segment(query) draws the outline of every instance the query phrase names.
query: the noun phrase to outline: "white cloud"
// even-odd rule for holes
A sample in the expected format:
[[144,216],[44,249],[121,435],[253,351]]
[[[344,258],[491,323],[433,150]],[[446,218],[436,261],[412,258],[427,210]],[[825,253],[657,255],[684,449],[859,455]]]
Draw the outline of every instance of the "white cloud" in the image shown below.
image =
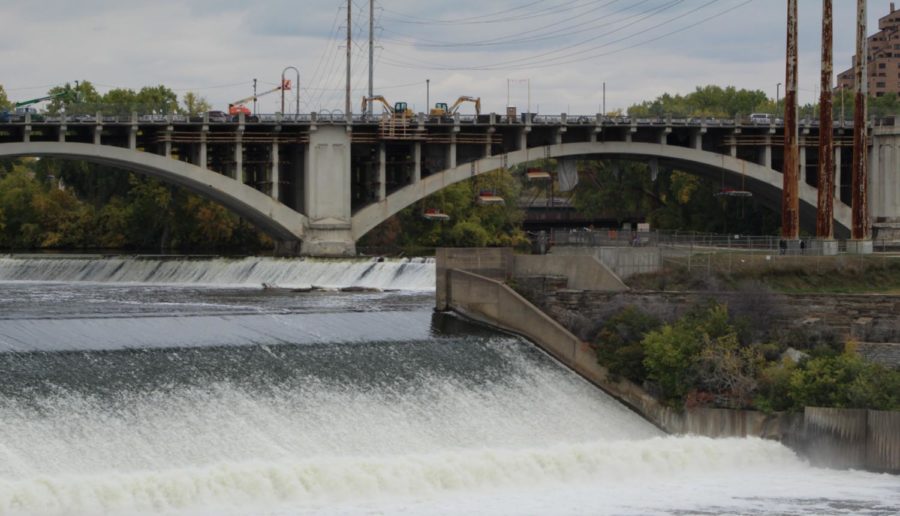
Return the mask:
[[[452,100],[461,95],[481,96],[486,111],[504,111],[508,78],[530,78],[532,105],[542,112],[595,113],[600,106],[602,82],[607,82],[607,108],[612,109],[652,98],[664,92],[685,93],[700,85],[715,84],[761,89],[774,97],[775,83],[784,82],[784,0],[722,0],[702,10],[707,0],[686,0],[666,8],[672,0],[447,1],[382,0],[377,16],[383,30],[376,73],[376,91],[392,100],[406,100],[418,110],[425,110],[425,78],[431,78],[431,101]],[[267,0],[165,0],[153,2],[90,0],[21,2],[0,0],[0,62],[4,63],[0,80],[12,98],[38,96],[51,85],[87,78],[103,89],[163,84],[179,91],[194,89],[220,109],[230,101],[251,94],[251,79],[258,78],[260,91],[278,83],[281,70],[290,64],[301,69],[302,110],[343,109],[345,12],[340,10],[343,0]],[[801,102],[813,101],[818,82],[819,2],[801,2]],[[604,53],[652,39],[702,17],[733,7],[733,11],[683,32],[610,55],[547,68],[479,71],[471,68],[519,59],[526,64],[542,53],[558,61]],[[853,52],[854,4],[848,1],[835,2],[835,70],[844,70]],[[356,111],[366,83],[365,19],[369,2],[357,0],[354,9],[359,47],[355,44],[352,108]],[[474,42],[513,34],[532,40],[501,47],[419,47],[423,41]],[[889,0],[869,0],[870,32],[875,30],[877,18],[887,13]],[[626,17],[652,9],[662,9],[657,15],[623,29]],[[594,47],[618,38],[629,38],[579,55],[578,43],[592,37]],[[280,110],[280,95],[271,95],[260,100],[261,111]],[[509,96],[524,111],[527,96],[523,86],[516,85]],[[424,18],[475,22],[504,19],[505,23],[432,24]],[[646,28],[694,9],[698,12],[652,30]],[[421,62],[429,67],[407,67],[390,64],[405,61]],[[409,46],[397,45],[398,34],[407,34]],[[616,35],[596,37],[618,28]]]

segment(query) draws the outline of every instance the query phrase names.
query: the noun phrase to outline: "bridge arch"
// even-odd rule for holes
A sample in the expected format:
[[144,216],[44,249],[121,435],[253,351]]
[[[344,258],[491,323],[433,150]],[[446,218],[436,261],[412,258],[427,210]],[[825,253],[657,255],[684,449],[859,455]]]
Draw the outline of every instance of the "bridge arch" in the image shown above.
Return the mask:
[[[356,213],[352,220],[353,239],[358,239],[382,222],[406,207],[454,183],[503,167],[510,167],[543,158],[607,157],[645,160],[655,158],[659,160],[661,166],[672,166],[706,177],[718,178],[724,173],[734,180],[744,179],[746,188],[777,212],[781,206],[782,174],[776,170],[726,155],[686,147],[649,143],[627,142],[580,142],[537,147],[484,158],[433,174],[418,182],[397,190],[383,200],[367,206]],[[801,182],[799,190],[801,209],[801,225],[814,229],[817,204],[817,189]],[[836,236],[848,236],[851,223],[851,211],[847,205],[836,201],[834,208]]]
[[276,239],[289,242],[303,239],[308,218],[272,198],[236,180],[192,164],[153,154],[113,146],[63,142],[0,143],[0,158],[33,157],[49,157],[79,160],[125,169],[157,178],[165,182],[181,186],[198,195],[216,202],[250,221]]

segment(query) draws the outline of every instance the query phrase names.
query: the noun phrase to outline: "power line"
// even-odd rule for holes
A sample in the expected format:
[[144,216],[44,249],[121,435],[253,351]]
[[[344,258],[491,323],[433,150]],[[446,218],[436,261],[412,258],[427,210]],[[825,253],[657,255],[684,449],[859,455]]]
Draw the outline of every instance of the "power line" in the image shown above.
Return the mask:
[[[568,50],[583,46],[592,41],[604,38],[650,19],[684,2],[684,0],[672,0],[671,2],[655,8],[636,20],[621,25],[615,29],[576,43],[538,54],[508,60],[481,66],[450,68],[448,69],[485,70],[520,69],[538,66],[545,63],[558,64],[560,59],[565,59],[577,55],[583,54],[633,38],[652,30],[668,24],[707,8],[719,0],[711,0],[700,6],[664,20],[654,25],[642,28],[639,32],[634,32],[623,37],[612,40],[605,43],[578,50],[574,50],[564,55],[556,55]],[[415,67],[422,67],[418,63]]]
[[[574,16],[544,26],[541,30],[526,37],[522,37],[523,30],[518,31],[514,34],[509,34],[495,38],[480,41],[455,43],[424,40],[418,40],[411,42],[386,38],[385,40],[404,46],[421,47],[469,47],[494,46],[530,43],[572,36],[572,35],[595,30],[622,22],[649,12],[655,8],[626,17],[620,20],[613,19],[601,24],[594,24],[597,20],[606,19],[646,3],[651,0],[640,0],[611,13],[588,19],[567,27],[566,31],[546,31],[548,28],[583,18],[585,14],[604,8],[621,0],[611,0],[606,3]],[[585,25],[592,25],[588,28],[579,30],[570,30]]]
[[[450,67],[446,66],[438,68],[444,70],[511,70],[527,68],[545,68],[588,60],[612,55],[653,42],[697,26],[710,20],[734,11],[749,4],[753,0],[748,0],[683,27],[649,39],[612,51],[578,58],[568,59],[574,56],[609,46],[613,44],[633,38],[648,31],[662,26],[712,5],[717,0],[713,0],[701,6],[666,20],[653,26],[606,43],[586,49],[570,53],[566,56],[559,56],[552,58],[540,59],[536,61],[517,64],[540,56],[532,56],[479,67]],[[389,58],[384,62],[394,67],[438,69],[426,63],[413,63],[400,61]],[[548,55],[560,52],[561,48],[542,55]]]
[[404,13],[386,8],[383,9],[386,11],[414,21],[402,22],[400,23],[444,24],[466,23],[481,18],[491,17],[530,7],[543,2],[543,0],[536,0],[524,5],[492,13],[466,18],[462,18],[454,20],[442,20],[416,17],[407,15]]

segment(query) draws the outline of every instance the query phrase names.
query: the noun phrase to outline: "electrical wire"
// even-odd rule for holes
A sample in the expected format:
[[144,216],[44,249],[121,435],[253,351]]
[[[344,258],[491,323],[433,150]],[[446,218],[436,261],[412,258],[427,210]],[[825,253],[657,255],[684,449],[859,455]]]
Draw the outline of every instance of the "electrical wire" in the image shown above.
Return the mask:
[[[598,24],[594,24],[597,20],[606,19],[646,3],[651,0],[639,0],[635,3],[630,4],[619,10],[593,18],[588,19],[567,27],[567,31],[545,31],[545,29],[558,25],[580,19],[586,14],[615,3],[620,0],[611,0],[584,13],[546,25],[538,33],[532,33],[527,37],[521,37],[522,30],[513,34],[491,39],[472,42],[451,43],[447,42],[439,42],[416,39],[414,43],[385,37],[385,41],[392,42],[402,46],[450,48],[457,47],[472,47],[485,46],[516,45],[569,37],[573,35],[595,30],[628,20],[646,13],[655,9],[637,13],[619,20],[614,19]],[[585,25],[592,25],[588,28],[577,30],[570,30]]]
[[[622,24],[617,28],[611,31],[601,34],[580,42],[540,54],[511,60],[506,63],[510,64],[525,61],[539,57],[543,57],[559,53],[570,48],[574,48],[621,31],[644,21],[683,2],[685,0],[672,0],[667,3],[650,9],[639,14],[639,18],[629,23]],[[407,66],[415,68],[430,67],[429,63],[417,63],[409,60],[405,63],[395,60],[395,66]],[[487,70],[498,69],[499,64],[495,64],[476,67],[456,68],[456,69],[479,70]]]
[[451,20],[444,20],[424,18],[410,16],[404,13],[386,8],[383,9],[386,11],[413,21],[402,22],[404,23],[441,24],[458,24],[467,23],[480,18],[485,18],[492,17],[503,14],[530,7],[544,2],[541,0],[536,0],[527,4],[483,15],[476,16]]

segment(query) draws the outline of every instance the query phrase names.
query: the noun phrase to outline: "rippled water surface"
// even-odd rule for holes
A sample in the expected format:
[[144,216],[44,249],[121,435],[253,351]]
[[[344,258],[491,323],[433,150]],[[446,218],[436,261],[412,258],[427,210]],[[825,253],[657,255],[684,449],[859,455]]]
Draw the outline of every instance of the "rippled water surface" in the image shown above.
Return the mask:
[[[778,443],[753,439],[714,440],[695,437],[668,437],[522,340],[432,312],[434,267],[427,261],[304,262],[263,259],[171,260],[82,258],[72,261],[6,257],[0,265],[0,514],[825,514],[896,514],[900,508],[900,477],[812,468]],[[294,291],[313,285],[334,289],[349,286],[400,290],[388,292]]]

